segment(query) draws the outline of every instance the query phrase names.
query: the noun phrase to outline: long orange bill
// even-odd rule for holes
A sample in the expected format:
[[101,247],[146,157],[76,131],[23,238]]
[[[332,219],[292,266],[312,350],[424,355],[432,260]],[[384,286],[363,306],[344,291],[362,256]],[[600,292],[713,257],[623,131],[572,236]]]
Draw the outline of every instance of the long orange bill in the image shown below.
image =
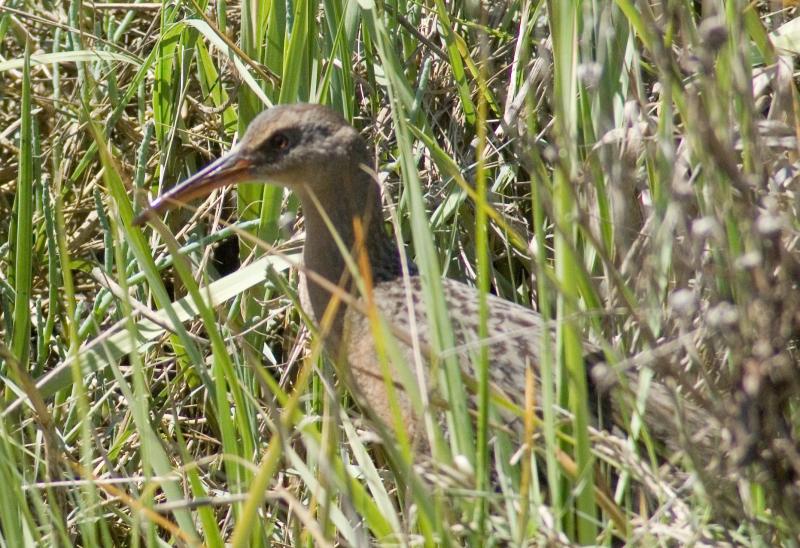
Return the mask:
[[145,224],[153,216],[178,207],[196,198],[206,196],[216,189],[253,179],[252,164],[249,160],[240,156],[238,150],[234,150],[217,160],[186,180],[157,198],[134,219],[134,224],[140,226]]

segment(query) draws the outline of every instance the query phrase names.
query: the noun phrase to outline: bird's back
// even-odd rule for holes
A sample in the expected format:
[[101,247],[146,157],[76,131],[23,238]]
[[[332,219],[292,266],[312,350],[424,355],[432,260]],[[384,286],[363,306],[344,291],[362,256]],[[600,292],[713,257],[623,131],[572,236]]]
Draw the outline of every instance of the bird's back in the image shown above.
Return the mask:
[[[453,334],[455,346],[444,352],[455,356],[467,381],[477,378],[476,367],[481,346],[487,346],[489,362],[489,378],[493,390],[520,407],[525,405],[526,371],[534,372],[537,407],[541,404],[539,377],[542,350],[547,342],[555,349],[555,330],[535,311],[492,295],[488,295],[487,339],[478,338],[479,294],[475,288],[451,279],[442,279],[443,295]],[[423,296],[422,281],[418,275],[377,284],[373,289],[372,298],[391,334],[393,345],[384,349],[404,423],[413,437],[417,433],[419,417],[415,416],[410,399],[405,393],[403,379],[422,370],[427,391],[437,382],[430,375],[432,330]],[[375,347],[375,328],[362,310],[350,309],[346,313],[346,352],[349,372],[362,401],[390,428],[394,424],[383,369]],[[598,346],[583,342],[590,407],[593,412],[603,409],[602,426],[624,425],[635,401],[640,379],[638,370],[628,370],[603,380],[603,388],[599,388],[593,370],[603,358]],[[658,381],[650,385],[643,418],[652,436],[676,451],[682,447],[681,434],[674,428],[678,417],[672,392]],[[704,424],[702,414],[688,404],[681,411],[683,424],[688,424],[687,435],[699,434]],[[518,416],[506,414],[507,426],[520,426]],[[712,449],[713,444],[701,443],[697,449],[704,453]]]
[[[479,296],[476,289],[452,279],[442,279],[444,302],[452,328],[454,347],[444,350],[442,357],[455,355],[467,383],[478,376],[476,369],[482,346],[486,346],[489,360],[489,377],[493,390],[517,405],[523,405],[527,369],[538,372],[543,333],[554,334],[539,314],[532,310],[488,294],[487,338],[479,339]],[[391,373],[404,416],[404,423],[413,430],[416,421],[402,381],[403,375],[398,369],[407,366],[413,375],[422,369],[426,389],[430,390],[438,381],[430,377],[433,326],[426,311],[421,278],[417,275],[377,284],[373,289],[372,298],[391,334],[395,347],[386,349]],[[349,369],[358,390],[368,406],[388,425],[392,424],[386,385],[375,346],[375,328],[361,310],[350,309],[346,316],[346,344]]]

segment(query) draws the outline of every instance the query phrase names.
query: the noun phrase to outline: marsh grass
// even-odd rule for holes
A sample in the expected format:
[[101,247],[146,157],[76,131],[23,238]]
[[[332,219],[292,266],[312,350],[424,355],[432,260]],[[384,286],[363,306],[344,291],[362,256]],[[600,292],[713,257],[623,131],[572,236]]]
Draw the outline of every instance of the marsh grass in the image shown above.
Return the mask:
[[[0,5],[0,375],[3,382],[0,458],[0,542],[4,546],[45,545],[457,545],[734,543],[764,545],[796,542],[800,498],[797,414],[798,253],[797,244],[798,97],[793,66],[799,31],[794,6],[772,12],[773,2],[686,2],[384,2],[332,0],[283,2],[57,3],[18,1]],[[228,150],[253,117],[269,104],[301,101],[328,103],[353,122],[373,146],[390,222],[423,275],[426,307],[432,320],[430,386],[416,385],[418,363],[398,364],[391,327],[373,314],[373,331],[386,366],[396,367],[423,423],[427,452],[409,443],[398,412],[392,434],[358,412],[299,307],[296,268],[303,221],[296,198],[274,186],[246,185],[139,229],[130,223],[145,200]],[[538,393],[528,377],[524,409],[487,388],[487,355],[477,346],[474,376],[461,374],[440,277],[455,277],[543,313],[557,334],[542,338]],[[630,386],[628,418],[612,433],[595,430],[583,364],[585,338],[603,347],[611,381],[625,383],[627,368],[640,370],[643,382]],[[660,446],[642,420],[643,403],[655,381],[670,385],[683,452]],[[714,453],[700,452],[692,409],[721,437]],[[369,269],[353,257],[353,269],[369,305]],[[519,431],[496,427],[501,415],[518,415]],[[236,260],[217,251],[224,241],[239,242]]]

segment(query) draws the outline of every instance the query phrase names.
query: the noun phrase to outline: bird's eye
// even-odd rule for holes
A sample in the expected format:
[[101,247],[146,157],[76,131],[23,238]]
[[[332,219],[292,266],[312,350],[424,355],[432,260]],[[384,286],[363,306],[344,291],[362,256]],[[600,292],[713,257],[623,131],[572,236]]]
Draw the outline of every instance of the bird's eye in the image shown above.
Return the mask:
[[278,133],[270,138],[270,143],[271,147],[275,150],[285,150],[289,147],[290,143],[289,139],[284,133]]

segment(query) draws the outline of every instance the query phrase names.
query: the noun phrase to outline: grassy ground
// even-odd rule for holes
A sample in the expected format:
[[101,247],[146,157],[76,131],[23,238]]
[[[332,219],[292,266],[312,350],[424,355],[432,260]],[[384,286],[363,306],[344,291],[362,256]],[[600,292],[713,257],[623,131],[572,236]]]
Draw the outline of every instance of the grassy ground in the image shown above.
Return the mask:
[[[774,2],[591,2],[295,1],[96,4],[16,0],[0,4],[0,373],[3,388],[0,433],[0,545],[360,545],[691,544],[793,545],[797,540],[800,502],[796,346],[800,317],[797,199],[800,110],[792,60],[800,41],[795,8],[777,9]],[[391,220],[425,275],[458,278],[540,311],[558,327],[556,345],[544,343],[542,417],[521,410],[525,433],[489,430],[498,402],[479,406],[477,439],[469,422],[450,415],[442,449],[429,456],[373,432],[344,393],[298,311],[294,270],[303,219],[295,198],[277,188],[250,185],[168,218],[171,231],[132,228],[131,218],[145,200],[220,155],[267,104],[300,101],[327,103],[352,120],[374,147]],[[636,388],[627,426],[609,434],[588,428],[587,403],[571,370],[583,370],[581,337],[603,345],[611,372],[633,366],[671,387],[678,420],[690,405],[720,440],[712,453],[695,451],[696,423],[683,423],[683,452],[655,444],[635,410],[648,392],[647,382]],[[559,420],[554,404],[570,412],[573,420]],[[456,388],[438,396],[459,398]]]

